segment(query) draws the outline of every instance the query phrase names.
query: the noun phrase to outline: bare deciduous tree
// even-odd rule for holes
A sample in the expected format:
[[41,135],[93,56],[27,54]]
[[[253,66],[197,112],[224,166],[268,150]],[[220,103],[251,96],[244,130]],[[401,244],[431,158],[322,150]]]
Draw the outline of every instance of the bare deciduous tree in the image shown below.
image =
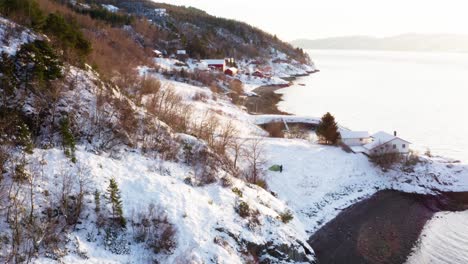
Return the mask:
[[258,138],[250,139],[247,143],[246,148],[244,153],[244,157],[248,165],[248,167],[245,173],[245,177],[247,181],[251,183],[258,184],[262,180],[263,172],[262,166],[265,164],[265,159],[264,155],[265,153],[263,139],[260,137],[256,137]]

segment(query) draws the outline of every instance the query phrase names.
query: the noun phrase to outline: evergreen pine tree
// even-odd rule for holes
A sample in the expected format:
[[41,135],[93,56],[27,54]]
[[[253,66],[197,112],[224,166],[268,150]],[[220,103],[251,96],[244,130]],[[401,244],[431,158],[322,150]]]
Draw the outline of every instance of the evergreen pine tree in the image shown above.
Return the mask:
[[109,204],[111,204],[112,211],[112,215],[113,219],[118,219],[118,220],[122,227],[126,227],[126,220],[123,215],[123,209],[122,202],[118,185],[115,179],[110,179],[109,185],[107,189],[107,193],[106,200],[107,198]]
[[60,126],[60,130],[62,137],[62,147],[63,145],[65,155],[69,158],[70,158],[73,163],[76,163],[76,155],[75,157],[76,144],[75,139],[71,131],[70,127],[70,123],[68,117],[61,119]]
[[29,154],[33,154],[34,144],[32,140],[31,132],[30,131],[28,126],[24,123],[23,123],[19,125],[18,130],[18,143],[23,146],[23,150],[27,153]]
[[317,135],[321,141],[327,144],[336,144],[339,137],[338,126],[336,122],[334,117],[329,113],[327,112],[322,118],[316,130]]
[[0,94],[0,98],[4,105],[6,105],[6,97],[12,95],[14,90],[18,86],[18,81],[15,75],[16,66],[14,60],[6,53],[2,51],[0,61],[1,61],[0,66],[0,72],[3,74],[0,74],[0,87],[2,87],[2,93]]
[[94,193],[95,208],[95,212],[98,213],[100,212],[100,193],[97,189]]

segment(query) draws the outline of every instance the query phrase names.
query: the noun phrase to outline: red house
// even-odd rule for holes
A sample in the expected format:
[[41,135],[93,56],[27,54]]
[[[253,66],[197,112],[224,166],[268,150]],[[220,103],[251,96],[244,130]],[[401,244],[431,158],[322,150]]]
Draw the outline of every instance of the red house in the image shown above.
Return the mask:
[[208,68],[218,70],[222,72],[225,72],[226,68],[226,61],[223,59],[210,59],[206,60],[201,61],[205,63],[206,63],[208,67]]

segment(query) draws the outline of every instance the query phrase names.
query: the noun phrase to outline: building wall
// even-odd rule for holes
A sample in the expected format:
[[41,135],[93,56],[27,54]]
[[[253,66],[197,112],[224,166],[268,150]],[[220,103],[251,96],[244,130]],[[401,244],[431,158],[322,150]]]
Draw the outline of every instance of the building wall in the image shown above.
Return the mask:
[[406,142],[400,139],[395,139],[383,145],[372,150],[369,154],[372,155],[390,153],[400,153],[405,154],[409,153],[409,143]]
[[349,146],[361,146],[366,144],[370,142],[370,139],[364,138],[360,138],[362,139],[342,139],[341,142],[346,145]]
[[215,64],[210,64],[207,66],[214,68],[218,69],[216,70],[223,71],[224,73],[225,69],[225,65]]

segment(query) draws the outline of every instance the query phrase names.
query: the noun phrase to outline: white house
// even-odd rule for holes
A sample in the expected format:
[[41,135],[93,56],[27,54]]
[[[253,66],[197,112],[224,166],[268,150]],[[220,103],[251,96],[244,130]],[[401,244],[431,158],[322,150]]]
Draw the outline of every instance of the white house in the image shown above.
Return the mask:
[[409,146],[411,143],[405,140],[398,137],[396,132],[392,135],[385,132],[380,132],[373,134],[371,137],[368,132],[364,131],[353,131],[342,129],[340,129],[340,142],[345,145],[349,147],[354,153],[363,153],[370,156],[391,153],[398,153],[405,154],[409,153]]
[[166,16],[167,14],[167,10],[164,8],[156,8],[158,9],[154,9],[155,14],[158,16]]
[[391,153],[409,154],[409,146],[411,143],[398,137],[396,132],[392,135],[385,132],[379,132],[371,136],[373,141],[367,144],[363,145],[366,154],[371,156],[373,155],[377,155]]
[[153,50],[153,54],[154,53],[156,57],[160,58],[163,57],[163,53],[161,51],[157,50]]
[[178,55],[186,55],[187,54],[186,50],[177,50],[176,53]]
[[372,141],[370,134],[366,131],[353,131],[342,129],[340,129],[340,142],[350,147],[357,146],[362,146]]

